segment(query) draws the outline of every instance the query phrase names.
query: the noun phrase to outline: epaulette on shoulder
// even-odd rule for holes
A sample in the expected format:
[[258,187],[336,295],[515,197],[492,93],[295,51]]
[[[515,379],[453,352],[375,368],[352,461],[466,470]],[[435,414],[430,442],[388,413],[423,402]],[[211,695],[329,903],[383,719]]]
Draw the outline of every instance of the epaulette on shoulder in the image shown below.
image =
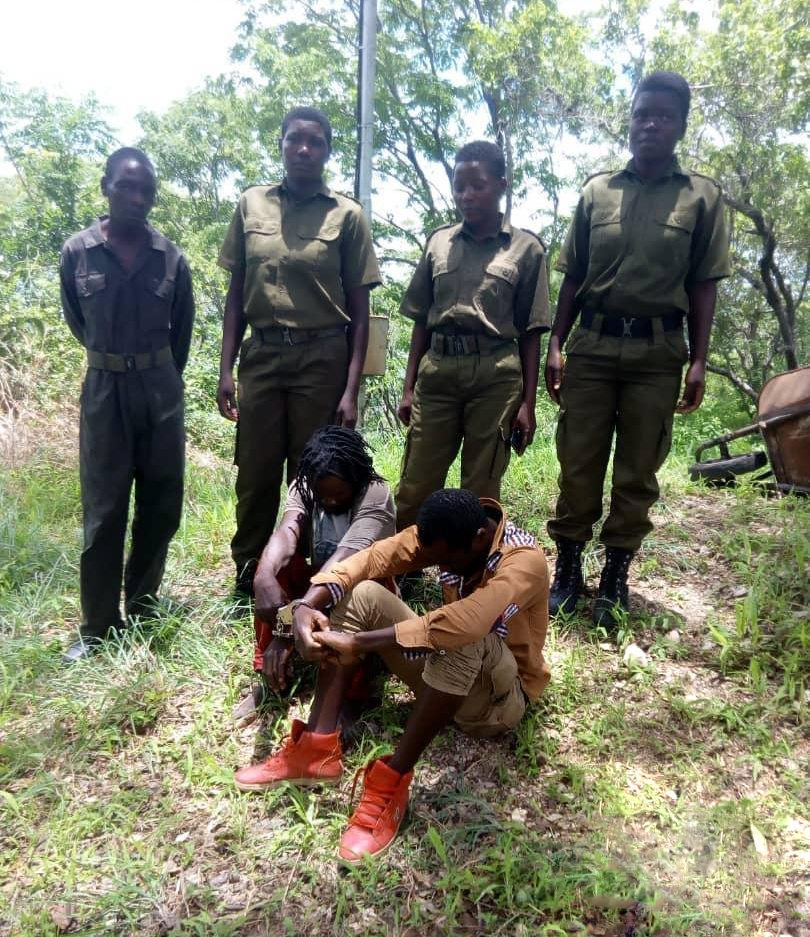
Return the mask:
[[330,190],[332,195],[340,197],[352,202],[362,208],[362,203],[354,196],[344,192],[340,192],[335,190]]
[[712,177],[706,175],[698,172],[696,172],[690,169],[685,171],[689,174],[688,175],[700,178],[709,182],[714,185],[717,189],[722,191],[722,184]]
[[254,188],[269,188],[276,187],[281,183],[275,182],[267,182],[263,183],[254,183],[247,186],[242,190],[242,194]]
[[538,234],[530,229],[520,228],[520,230],[536,239],[540,244],[544,252],[547,252],[547,247]]
[[618,169],[612,169],[610,170],[604,170],[596,172],[588,176],[583,184],[583,186],[590,182],[591,180],[603,175],[612,175],[622,170]]
[[426,239],[426,243],[430,241],[438,232],[452,228],[458,226],[460,222],[450,222],[439,226],[430,231]]

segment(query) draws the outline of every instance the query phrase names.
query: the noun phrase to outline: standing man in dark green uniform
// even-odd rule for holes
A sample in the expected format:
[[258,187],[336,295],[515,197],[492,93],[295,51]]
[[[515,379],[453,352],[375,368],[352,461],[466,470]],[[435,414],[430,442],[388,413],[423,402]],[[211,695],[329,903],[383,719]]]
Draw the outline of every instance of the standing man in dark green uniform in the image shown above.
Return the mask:
[[[237,529],[231,544],[239,594],[251,594],[256,564],[273,531],[280,499],[280,487],[286,461],[288,485],[294,479],[298,458],[315,429],[332,422],[353,428],[357,420],[357,399],[367,346],[370,290],[381,282],[369,228],[358,202],[332,192],[323,182],[324,167],[331,151],[332,129],[327,117],[316,108],[297,107],[284,116],[280,144],[285,176],[280,184],[251,187],[242,193],[219,257],[219,264],[231,272],[224,319],[218,402],[221,415],[238,423],[236,454]],[[232,372],[239,353],[239,406]],[[252,333],[242,344],[247,325]]]
[[[581,552],[602,512],[602,490],[614,435],[615,443],[610,510],[600,532],[607,553],[593,614],[594,623],[610,627],[617,613],[628,609],[627,577],[630,560],[652,527],[647,514],[659,495],[656,473],[670,449],[673,414],[694,412],[703,400],[709,337],[715,309],[717,281],[730,273],[721,189],[712,179],[682,170],[673,152],[685,133],[691,89],[681,75],[663,70],[649,75],[640,82],[632,107],[629,143],[632,157],[623,170],[596,174],[586,182],[556,266],[565,273],[549,344],[545,378],[549,394],[561,407],[557,433],[557,450],[561,468],[556,516],[547,526],[559,549],[550,598],[550,612],[572,611],[583,588]],[[565,366],[560,351],[579,313],[579,325],[568,343]],[[678,404],[682,367],[689,360],[682,397]],[[683,332],[685,317],[689,338],[688,351]]]
[[533,442],[541,333],[549,328],[548,289],[543,245],[535,235],[513,227],[499,209],[506,186],[504,156],[496,144],[477,140],[462,147],[456,155],[453,177],[453,195],[464,222],[442,226],[432,233],[399,310],[414,322],[399,417],[409,428],[396,502],[398,531],[411,526],[425,497],[443,486],[449,468],[461,446],[461,485],[481,497],[499,499],[501,479],[509,462],[511,438],[519,455]]
[[168,545],[180,522],[183,495],[184,449],[183,370],[188,356],[194,313],[191,275],[180,249],[148,225],[147,218],[156,198],[156,175],[150,160],[139,149],[123,148],[109,156],[100,186],[109,203],[109,214],[68,240],[61,253],[60,270],[63,313],[71,331],[87,350],[88,367],[81,395],[80,464],[84,535],[81,569],[82,624],[79,638],[65,653],[65,663],[76,661],[94,651],[106,635],[124,626],[120,611],[121,580],[130,495],[134,481],[135,501],[131,547],[124,572],[125,608],[127,615],[149,614],[162,579]]

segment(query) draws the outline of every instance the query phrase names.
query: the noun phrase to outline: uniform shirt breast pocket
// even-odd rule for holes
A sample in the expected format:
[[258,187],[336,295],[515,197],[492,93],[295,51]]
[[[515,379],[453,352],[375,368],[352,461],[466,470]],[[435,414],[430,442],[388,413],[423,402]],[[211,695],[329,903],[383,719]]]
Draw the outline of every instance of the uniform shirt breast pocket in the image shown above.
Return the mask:
[[171,325],[171,310],[175,292],[175,278],[167,277],[149,276],[146,282],[146,295],[147,299],[142,314],[144,323],[148,329],[169,329]]
[[303,266],[322,273],[340,274],[340,241],[341,227],[337,225],[325,225],[319,228],[302,225],[298,232],[299,244],[296,261]]
[[656,227],[656,233],[660,246],[655,248],[661,259],[670,268],[682,268],[684,277],[687,276],[691,252],[692,236],[696,223],[696,217],[694,213],[688,210],[677,209],[673,210],[662,210],[655,215]]
[[620,206],[594,206],[591,215],[589,251],[589,264],[596,264],[601,268],[613,262],[622,252],[626,235],[624,228],[624,219],[625,215]]
[[247,217],[244,223],[245,251],[245,261],[246,265],[265,262],[273,258],[279,252],[273,248],[280,229],[277,223],[258,218]]
[[92,273],[78,274],[75,277],[76,292],[83,310],[92,309],[103,296],[103,293],[106,289],[106,277],[104,273]]
[[457,304],[459,296],[459,262],[457,258],[448,258],[434,258],[432,265],[432,280],[433,306],[440,313],[446,311]]
[[478,304],[487,317],[496,326],[503,325],[498,320],[506,315],[511,323],[515,288],[519,278],[519,270],[515,264],[504,260],[494,260],[486,267],[485,274],[478,295]]

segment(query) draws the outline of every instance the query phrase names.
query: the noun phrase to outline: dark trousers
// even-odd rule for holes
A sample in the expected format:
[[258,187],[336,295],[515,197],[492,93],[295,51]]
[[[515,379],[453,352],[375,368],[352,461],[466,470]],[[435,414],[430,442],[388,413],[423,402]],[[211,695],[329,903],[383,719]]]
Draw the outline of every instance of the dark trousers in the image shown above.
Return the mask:
[[680,389],[682,367],[688,355],[682,332],[663,332],[658,319],[654,333],[650,338],[620,338],[578,328],[569,341],[561,394],[561,405],[556,440],[560,471],[556,516],[547,524],[550,537],[583,542],[591,540],[593,527],[603,514],[603,486],[615,438],[609,512],[599,537],[606,546],[636,550],[652,528],[648,511],[660,495],[656,475],[671,447],[673,415]]
[[280,491],[286,461],[287,483],[294,477],[300,455],[313,432],[332,421],[345,387],[348,367],[348,346],[344,334],[293,345],[278,343],[262,344],[252,336],[242,344],[238,374],[239,414],[235,462],[238,468],[236,484],[237,505],[236,512],[237,529],[231,543],[232,558],[238,568],[259,557],[273,531],[280,502]]
[[[140,372],[115,373],[89,368],[82,393],[80,435],[80,475],[83,513],[84,543],[80,566],[82,617],[81,633],[85,637],[104,637],[109,630],[122,626],[120,598],[123,572],[126,613],[138,613],[157,595],[163,573],[169,542],[179,526],[182,508],[184,463],[184,423],[182,382],[173,363]],[[130,498],[134,483],[134,507],[130,550],[124,568],[124,553]]]

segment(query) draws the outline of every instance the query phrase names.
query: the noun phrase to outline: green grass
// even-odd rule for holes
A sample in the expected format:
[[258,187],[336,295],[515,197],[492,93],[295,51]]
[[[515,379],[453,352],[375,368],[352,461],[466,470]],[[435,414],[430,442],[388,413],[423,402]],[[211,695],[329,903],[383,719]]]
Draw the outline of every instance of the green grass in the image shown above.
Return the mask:
[[[280,789],[257,797],[235,791],[232,771],[277,742],[288,725],[287,706],[279,700],[261,731],[232,729],[228,714],[250,678],[250,622],[234,619],[229,601],[232,469],[216,457],[190,458],[184,523],[170,553],[165,584],[167,600],[157,621],[127,634],[92,660],[64,671],[58,656],[78,624],[77,566],[81,535],[75,462],[45,437],[0,478],[0,932],[35,937],[60,933],[143,935],[547,935],[627,933],[626,910],[639,901],[648,912],[635,937],[793,934],[807,914],[807,867],[810,856],[807,719],[809,504],[800,500],[766,500],[749,487],[711,493],[686,481],[689,427],[680,427],[675,453],[662,474],[663,500],[655,509],[656,529],[633,565],[633,611],[618,635],[593,634],[585,609],[552,627],[547,645],[554,681],[513,734],[489,742],[468,740],[450,728],[436,741],[417,768],[409,820],[385,861],[347,872],[339,870],[333,856],[347,814],[353,771],[395,744],[407,713],[408,695],[394,683],[347,759],[347,778],[339,790]],[[509,468],[504,500],[517,520],[541,534],[557,493],[552,411],[541,406],[537,445]],[[622,663],[621,648],[632,640],[649,652],[649,668],[631,672]],[[397,439],[378,445],[378,465],[392,481],[399,471]],[[292,706],[305,712],[311,680],[304,680]],[[768,841],[767,857],[753,848],[752,823]],[[598,574],[599,550],[586,555],[591,585]]]

